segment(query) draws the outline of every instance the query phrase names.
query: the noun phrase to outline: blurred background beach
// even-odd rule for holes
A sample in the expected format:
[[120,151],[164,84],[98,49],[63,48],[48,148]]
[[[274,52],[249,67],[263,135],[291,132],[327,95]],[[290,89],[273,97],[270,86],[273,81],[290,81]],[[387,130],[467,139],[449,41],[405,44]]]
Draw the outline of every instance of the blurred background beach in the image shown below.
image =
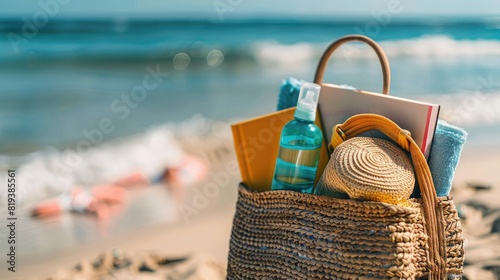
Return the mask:
[[[50,194],[38,187],[50,174],[26,166],[69,151],[76,151],[82,141],[91,141],[94,154],[115,147],[116,158],[104,163],[111,167],[121,160],[126,160],[130,149],[150,140],[151,135],[172,134],[183,151],[203,157],[210,163],[212,174],[217,174],[227,160],[234,160],[229,126],[231,122],[271,112],[276,108],[277,95],[283,79],[290,77],[311,81],[319,58],[328,44],[344,35],[357,33],[369,36],[381,44],[389,57],[392,73],[391,95],[441,104],[441,118],[466,129],[469,135],[457,177],[457,186],[472,181],[498,186],[494,168],[500,145],[500,6],[486,1],[475,3],[444,1],[438,10],[430,0],[419,4],[408,1],[383,1],[377,4],[362,0],[363,5],[320,2],[306,5],[298,2],[266,5],[263,0],[253,3],[245,1],[174,2],[167,4],[156,1],[110,1],[102,11],[92,7],[92,2],[54,1],[18,5],[3,0],[0,15],[0,164],[3,169],[29,170],[29,176],[39,178],[39,183],[24,184],[20,178],[18,186],[21,199],[18,256],[20,275],[33,276],[55,273],[60,264],[68,266],[79,259],[78,251],[89,257],[115,245],[133,250],[162,248],[179,254],[197,252],[192,240],[204,237],[207,242],[195,241],[205,252],[223,260],[227,251],[227,244],[239,176],[232,176],[228,187],[191,221],[182,220],[168,198],[171,194],[158,187],[141,194],[133,193],[133,206],[109,223],[104,234],[93,218],[65,215],[60,218],[40,221],[29,217],[29,209],[34,203],[64,190],[64,186],[52,186]],[[353,43],[333,55],[324,80],[335,84],[346,84],[369,91],[380,91],[382,84],[380,66],[371,49]],[[0,204],[4,209],[6,188],[0,185]],[[0,231],[0,252],[4,251],[6,231]],[[144,154],[143,162],[155,162],[156,154]],[[6,273],[2,253],[0,275],[17,279]],[[223,150],[223,156],[214,156],[210,149]],[[205,143],[206,138],[218,143],[211,146]],[[100,129],[104,118],[109,129]],[[196,194],[196,187],[188,193],[188,198]],[[7,211],[1,210],[0,216],[3,221]],[[151,84],[143,84],[149,74]],[[190,137],[196,138],[199,142],[189,142]]]

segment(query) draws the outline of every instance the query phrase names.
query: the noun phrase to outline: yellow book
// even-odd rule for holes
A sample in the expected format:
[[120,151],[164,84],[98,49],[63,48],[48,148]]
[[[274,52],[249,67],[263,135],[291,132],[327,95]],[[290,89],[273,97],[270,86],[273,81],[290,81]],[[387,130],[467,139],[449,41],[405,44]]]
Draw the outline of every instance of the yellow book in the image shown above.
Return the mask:
[[[243,183],[251,189],[259,191],[265,191],[271,189],[277,155],[279,148],[279,144],[281,132],[285,124],[294,119],[295,107],[279,111],[252,119],[233,124],[231,126],[236,153]],[[329,157],[324,140],[320,152],[320,156],[316,178],[317,183],[328,161]],[[315,124],[323,131],[318,113]]]

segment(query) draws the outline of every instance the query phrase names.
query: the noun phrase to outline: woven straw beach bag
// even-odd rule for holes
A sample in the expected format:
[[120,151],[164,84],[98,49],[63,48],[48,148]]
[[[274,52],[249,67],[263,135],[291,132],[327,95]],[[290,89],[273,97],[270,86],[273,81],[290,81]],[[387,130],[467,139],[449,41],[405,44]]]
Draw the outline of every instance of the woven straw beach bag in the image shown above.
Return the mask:
[[407,131],[401,129],[391,120],[379,115],[367,114],[353,116],[343,124],[336,127],[331,145],[335,147],[345,140],[371,130],[379,130],[410,153],[422,199],[410,199],[411,205],[406,207],[380,202],[341,199],[289,191],[277,191],[255,192],[243,185],[239,186],[237,206],[231,235],[227,274],[227,279],[414,279],[459,279],[463,271],[464,253],[460,222],[452,197],[437,197],[428,165],[421,151]]
[[[464,254],[461,226],[452,197],[437,197],[428,165],[422,153],[407,131],[400,129],[393,121],[378,115],[366,114],[353,116],[343,124],[334,127],[331,148],[335,148],[346,140],[370,130],[379,130],[410,154],[422,199],[410,199],[410,206],[405,206],[373,201],[363,201],[314,195],[284,190],[259,192],[249,190],[244,184],[240,184],[230,243],[227,272],[227,279],[439,279],[459,279],[463,272]],[[341,38],[330,45],[321,58],[316,71],[314,83],[321,84],[326,65],[333,52],[346,42],[355,41],[366,43],[374,50],[382,66],[383,80],[383,94],[389,94],[390,84],[390,69],[388,60],[381,47],[371,39],[360,35],[350,35]]]

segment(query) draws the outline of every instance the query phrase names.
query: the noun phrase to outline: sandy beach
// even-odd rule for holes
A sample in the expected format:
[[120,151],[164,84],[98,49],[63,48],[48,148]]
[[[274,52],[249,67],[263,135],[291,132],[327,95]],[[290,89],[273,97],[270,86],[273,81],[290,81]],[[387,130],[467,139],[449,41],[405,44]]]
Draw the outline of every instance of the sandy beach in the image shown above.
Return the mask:
[[500,203],[499,199],[500,195],[500,178],[498,174],[498,170],[500,155],[498,150],[483,149],[465,149],[456,174],[453,193],[457,207],[459,207],[462,217],[463,234],[466,239],[465,248],[466,252],[465,259],[465,268],[464,268],[466,279],[500,279]]
[[[75,268],[98,259],[100,255],[115,248],[128,256],[139,258],[146,254],[153,253],[172,259],[188,257],[191,261],[190,279],[222,279],[226,260],[239,176],[232,176],[227,186],[202,209],[196,215],[180,216],[174,214],[165,215],[170,209],[164,205],[169,199],[153,199],[160,196],[169,196],[161,186],[153,186],[139,194],[133,194],[137,198],[131,202],[130,211],[123,214],[120,222],[115,223],[111,232],[106,236],[100,235],[91,231],[95,221],[77,215],[65,216],[66,222],[42,222],[24,218],[21,241],[25,243],[19,255],[18,269],[14,278],[4,270],[0,271],[1,279],[67,279],[68,273],[75,273],[84,279],[156,279],[165,274],[175,275],[176,265],[167,266],[163,275],[161,269],[150,272],[120,272],[121,277],[128,276],[133,278],[113,278],[117,272],[108,274],[109,278],[87,278],[76,272]],[[500,150],[470,149],[465,148],[455,178],[453,193],[456,205],[460,209],[466,245],[466,256],[465,279],[497,279],[500,272],[500,203],[498,199],[500,195],[500,179],[496,171],[500,157]],[[47,235],[56,236],[58,240],[63,241],[67,234],[82,231],[82,227],[87,227],[88,240],[82,239],[71,244],[30,249],[29,239]],[[184,203],[189,203],[193,195],[204,189],[205,181],[188,190]],[[222,162],[214,166],[214,174],[226,168]],[[156,217],[150,217],[149,223],[145,217],[155,213]],[[227,160],[234,160],[234,154],[229,154]],[[132,222],[124,223],[128,218],[132,218]],[[158,215],[158,211],[164,211],[164,215]],[[137,219],[143,219],[142,225]]]

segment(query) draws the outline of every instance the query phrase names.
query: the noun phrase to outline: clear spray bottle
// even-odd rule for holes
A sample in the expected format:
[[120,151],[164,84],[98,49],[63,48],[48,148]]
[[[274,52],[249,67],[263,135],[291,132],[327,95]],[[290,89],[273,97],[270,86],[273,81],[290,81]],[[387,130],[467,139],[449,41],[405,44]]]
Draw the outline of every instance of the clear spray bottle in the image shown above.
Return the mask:
[[281,133],[279,150],[272,185],[272,190],[289,190],[306,193],[312,193],[318,165],[320,150],[323,138],[320,128],[315,125],[316,111],[320,90],[320,86],[316,84],[307,82],[302,84],[294,117],[294,119],[286,124]]

